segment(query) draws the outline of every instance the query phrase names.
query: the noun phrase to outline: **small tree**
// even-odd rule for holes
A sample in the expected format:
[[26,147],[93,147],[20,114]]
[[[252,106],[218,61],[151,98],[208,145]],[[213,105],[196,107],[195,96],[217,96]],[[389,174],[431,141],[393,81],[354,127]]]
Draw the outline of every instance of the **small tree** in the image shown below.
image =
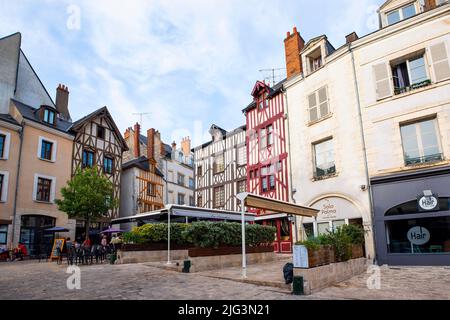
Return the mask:
[[94,167],[77,171],[71,180],[67,182],[67,185],[61,189],[62,199],[55,200],[60,210],[68,214],[69,218],[80,218],[85,220],[86,240],[89,236],[89,228],[91,222],[95,222],[98,218],[106,216],[109,210],[116,208],[118,201],[113,198],[113,184]]

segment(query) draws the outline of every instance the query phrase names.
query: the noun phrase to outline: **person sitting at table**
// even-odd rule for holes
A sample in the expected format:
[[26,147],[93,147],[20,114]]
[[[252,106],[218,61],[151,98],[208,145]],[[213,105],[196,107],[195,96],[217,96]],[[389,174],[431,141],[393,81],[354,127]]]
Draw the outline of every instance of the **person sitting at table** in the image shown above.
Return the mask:
[[21,242],[20,241],[18,246],[14,251],[14,255],[16,260],[17,259],[20,261],[22,261],[25,255],[26,257],[28,254],[26,246]]
[[86,238],[83,243],[83,246],[88,247],[92,246],[91,245],[91,242],[89,238]]

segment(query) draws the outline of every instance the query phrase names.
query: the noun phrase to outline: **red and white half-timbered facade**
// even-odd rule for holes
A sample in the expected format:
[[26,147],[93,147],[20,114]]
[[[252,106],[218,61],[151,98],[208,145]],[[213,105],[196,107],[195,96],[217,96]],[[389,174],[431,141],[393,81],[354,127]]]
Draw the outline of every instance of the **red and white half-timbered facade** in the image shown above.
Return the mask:
[[[246,116],[247,138],[247,189],[250,193],[264,196],[268,198],[289,202],[288,164],[287,137],[285,122],[284,96],[282,91],[283,81],[272,87],[259,81],[255,84],[252,94],[254,101],[243,111]],[[292,252],[292,226],[287,216],[248,208],[252,211],[268,219],[262,219],[263,223],[275,226],[278,230],[274,244],[275,252]]]

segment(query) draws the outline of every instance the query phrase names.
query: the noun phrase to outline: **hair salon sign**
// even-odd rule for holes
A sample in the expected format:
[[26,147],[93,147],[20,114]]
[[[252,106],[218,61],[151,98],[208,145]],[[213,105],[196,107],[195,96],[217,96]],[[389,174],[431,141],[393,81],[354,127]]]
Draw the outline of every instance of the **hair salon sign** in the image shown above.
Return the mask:
[[419,196],[418,199],[418,205],[419,211],[434,211],[439,210],[439,198],[435,195],[431,195],[429,196]]

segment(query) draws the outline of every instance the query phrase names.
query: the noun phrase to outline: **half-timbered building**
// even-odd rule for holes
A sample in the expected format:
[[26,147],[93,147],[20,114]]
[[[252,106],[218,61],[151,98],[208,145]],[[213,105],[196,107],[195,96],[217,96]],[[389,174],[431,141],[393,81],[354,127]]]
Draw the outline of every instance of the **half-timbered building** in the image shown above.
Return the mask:
[[[128,149],[127,145],[108,110],[107,107],[103,107],[73,123],[71,130],[75,136],[73,145],[72,168],[72,175],[86,167],[95,167],[112,182],[114,189],[112,197],[115,199],[120,199],[120,188],[122,161],[122,153]],[[109,223],[110,219],[119,217],[119,207],[110,211],[108,216],[99,220],[92,225],[92,230],[102,229],[105,225]],[[83,231],[84,221],[80,220],[77,223],[77,236],[80,237],[80,233]]]
[[[243,110],[246,117],[247,139],[247,189],[250,193],[277,200],[290,201],[288,177],[288,156],[286,140],[284,97],[282,91],[284,80],[272,87],[259,80],[255,85],[252,92],[253,102]],[[292,252],[292,226],[286,214],[275,214],[262,210],[248,209],[266,218],[262,220],[264,224],[275,226],[277,230],[276,240],[273,245],[276,252]]]
[[194,149],[195,187],[195,198],[196,206],[203,208],[222,209],[233,211],[240,211],[240,205],[236,195],[241,192],[245,192],[247,183],[247,170],[246,125],[229,132],[213,124],[209,130],[212,140]]

